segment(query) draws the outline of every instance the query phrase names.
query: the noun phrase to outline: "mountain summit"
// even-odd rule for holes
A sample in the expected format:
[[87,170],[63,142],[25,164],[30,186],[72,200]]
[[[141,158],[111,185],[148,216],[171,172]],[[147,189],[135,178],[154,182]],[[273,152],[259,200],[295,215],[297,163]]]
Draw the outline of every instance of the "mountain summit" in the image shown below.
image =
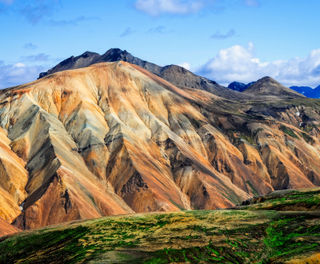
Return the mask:
[[101,62],[109,62],[124,61],[138,66],[158,76],[183,89],[198,89],[207,91],[215,94],[215,95],[230,99],[247,99],[251,96],[244,94],[238,93],[220,85],[214,81],[208,79],[197,75],[182,67],[177,65],[169,65],[162,67],[153,63],[148,62],[134,56],[125,50],[123,50],[116,48],[108,50],[105,54],[101,55],[93,52],[86,52],[79,56],[75,57],[73,56],[65,60],[46,72],[40,74],[39,78],[61,71],[86,67]]
[[245,88],[244,93],[252,94],[256,96],[276,96],[280,97],[284,96],[295,97],[302,97],[304,96],[282,85],[278,82],[272,78],[268,76],[267,76],[260,79],[251,85],[246,89]]

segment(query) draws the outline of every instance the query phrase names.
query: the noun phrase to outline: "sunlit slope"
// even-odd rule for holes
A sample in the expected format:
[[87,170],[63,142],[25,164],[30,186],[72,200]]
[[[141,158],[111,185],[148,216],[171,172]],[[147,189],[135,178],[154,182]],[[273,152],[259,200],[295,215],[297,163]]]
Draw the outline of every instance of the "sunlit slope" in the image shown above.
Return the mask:
[[243,103],[227,100],[208,92],[195,89],[181,89],[143,69],[125,62],[96,64],[86,68],[55,73],[29,84],[1,91],[0,96],[0,124],[2,128],[0,160],[5,168],[0,176],[1,218],[23,229],[35,228],[67,221],[138,212],[177,211],[184,209],[211,209],[231,207],[255,195],[265,194],[276,189],[313,187],[320,184],[319,119],[319,102],[304,98],[261,100]]

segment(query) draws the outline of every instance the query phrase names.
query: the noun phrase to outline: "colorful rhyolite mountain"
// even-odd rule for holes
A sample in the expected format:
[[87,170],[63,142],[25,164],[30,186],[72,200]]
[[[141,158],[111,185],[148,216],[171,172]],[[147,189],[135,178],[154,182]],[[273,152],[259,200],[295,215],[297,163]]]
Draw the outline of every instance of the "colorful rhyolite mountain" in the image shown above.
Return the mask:
[[[71,220],[94,218],[102,216],[155,211],[178,211],[184,209],[210,209],[231,207],[253,196],[281,189],[313,187],[320,184],[320,154],[319,135],[320,101],[308,99],[281,85],[269,77],[263,78],[250,87],[250,93],[235,92],[195,75],[180,67],[171,66],[164,76],[171,83],[137,65],[122,61],[101,63],[84,68],[57,72],[32,83],[0,91],[0,159],[1,163],[0,186],[0,218],[20,229],[30,229]],[[201,89],[202,81],[204,86],[211,89]]]

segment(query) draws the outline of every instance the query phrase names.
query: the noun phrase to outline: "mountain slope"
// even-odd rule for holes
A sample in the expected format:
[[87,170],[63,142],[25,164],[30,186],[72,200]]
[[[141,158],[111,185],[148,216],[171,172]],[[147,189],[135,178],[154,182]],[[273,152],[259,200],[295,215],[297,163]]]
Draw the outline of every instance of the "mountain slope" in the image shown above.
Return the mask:
[[[320,253],[320,212],[315,210],[307,211],[301,207],[302,201],[307,205],[313,202],[319,204],[320,189],[293,191],[282,193],[276,192],[264,197],[258,197],[262,203],[258,201],[254,204],[237,210],[195,211],[168,213],[140,214],[136,215],[104,218],[82,222],[70,223],[2,238],[0,242],[0,263],[6,263],[241,263],[245,264],[272,263],[282,263],[293,264],[304,263],[315,264],[319,263]],[[290,211],[273,211],[259,210],[259,206],[269,202],[278,205],[282,203],[291,205]]]
[[177,211],[183,209],[210,209],[230,207],[254,195],[265,194],[273,190],[320,186],[320,151],[319,144],[320,106],[319,101],[298,97],[274,100],[274,98],[240,103],[224,99],[206,91],[189,88],[179,88],[138,66],[124,62],[94,64],[90,67],[54,73],[29,84],[0,91],[0,125],[3,130],[3,160],[14,160],[14,177],[1,175],[2,186],[8,186],[0,197],[3,203],[0,217],[24,230],[77,219],[85,219],[108,215],[158,211]]
[[11,225],[5,221],[0,218],[0,237],[11,234],[15,233],[19,233],[18,232],[22,230],[20,230],[12,225]]
[[161,210],[166,211],[195,208],[212,208],[230,206],[248,196],[246,193],[234,185],[229,178],[216,171],[206,159],[206,152],[199,136],[189,119],[205,122],[204,117],[178,93],[189,97],[189,95],[168,83],[126,63],[99,64],[87,69],[59,73],[42,79],[34,83],[11,90],[1,91],[1,124],[8,132],[11,148],[25,161],[28,174],[26,178],[26,199],[16,203],[22,207],[22,211],[16,214],[15,224],[22,228],[33,228],[75,219],[82,219],[107,215]]

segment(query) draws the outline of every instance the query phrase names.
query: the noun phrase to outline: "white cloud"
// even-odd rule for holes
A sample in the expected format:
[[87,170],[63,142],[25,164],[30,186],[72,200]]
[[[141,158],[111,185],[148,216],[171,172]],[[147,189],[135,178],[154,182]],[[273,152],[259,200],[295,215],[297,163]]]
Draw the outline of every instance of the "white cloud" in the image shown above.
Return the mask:
[[4,63],[0,61],[0,89],[6,88],[17,85],[36,80],[40,72],[44,70],[44,67],[40,66],[33,66],[24,65],[26,64],[20,62],[13,64],[4,64]]
[[186,62],[184,62],[178,65],[188,70],[192,69],[191,68],[191,67],[190,63]]
[[258,58],[254,56],[254,47],[252,43],[249,43],[248,47],[236,45],[229,48],[220,50],[217,55],[210,60],[197,71],[201,74],[222,84],[227,84],[233,81],[238,81],[247,83],[256,80],[265,76],[270,76],[288,86],[295,85],[305,85],[316,86],[320,84],[320,49],[314,50],[305,58],[295,58],[287,60],[269,61],[262,61]]
[[139,10],[144,12],[150,15],[156,16],[164,13],[173,14],[185,14],[195,12],[201,9],[204,5],[202,0],[137,0],[135,4],[135,7]]

